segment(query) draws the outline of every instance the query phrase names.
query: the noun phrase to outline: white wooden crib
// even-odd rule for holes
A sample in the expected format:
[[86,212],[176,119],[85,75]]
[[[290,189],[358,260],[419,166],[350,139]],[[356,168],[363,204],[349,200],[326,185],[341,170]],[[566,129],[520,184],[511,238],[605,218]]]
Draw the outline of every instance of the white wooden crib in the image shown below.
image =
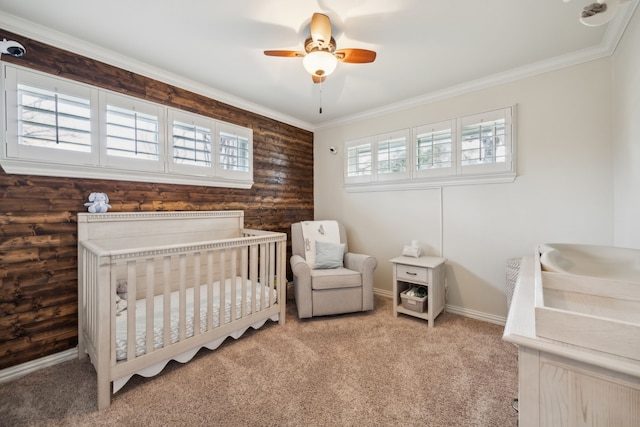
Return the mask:
[[[148,377],[158,374],[171,359],[186,363],[203,347],[215,349],[228,337],[238,338],[250,327],[259,328],[269,319],[284,324],[286,295],[286,234],[245,229],[243,211],[196,211],[190,212],[171,212],[78,214],[79,358],[89,357],[97,372],[98,409],[110,406],[111,392],[116,393],[135,373]],[[117,289],[125,284],[127,289],[125,310],[118,301]]]

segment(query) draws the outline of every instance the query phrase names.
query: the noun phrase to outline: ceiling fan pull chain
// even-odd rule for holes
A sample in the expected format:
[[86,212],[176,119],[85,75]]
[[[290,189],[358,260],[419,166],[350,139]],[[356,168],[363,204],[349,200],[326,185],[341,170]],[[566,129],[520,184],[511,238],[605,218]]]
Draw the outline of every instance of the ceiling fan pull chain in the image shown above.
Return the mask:
[[320,101],[319,114],[322,114],[322,82],[320,82]]

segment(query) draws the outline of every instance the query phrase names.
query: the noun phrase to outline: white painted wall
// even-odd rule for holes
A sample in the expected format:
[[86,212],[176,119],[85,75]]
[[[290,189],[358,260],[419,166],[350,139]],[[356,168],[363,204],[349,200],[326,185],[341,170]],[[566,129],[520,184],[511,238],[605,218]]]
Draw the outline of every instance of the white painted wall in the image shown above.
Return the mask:
[[[543,242],[574,242],[613,245],[613,158],[611,138],[611,58],[606,58],[398,112],[316,131],[314,157],[315,219],[335,218],[346,224],[352,250],[374,255],[380,261],[375,277],[376,289],[391,296],[392,282],[390,259],[400,254],[402,247],[417,238],[428,254],[447,257],[448,306],[481,317],[502,319],[507,317],[505,267],[508,258],[532,254],[536,244]],[[347,193],[343,187],[343,141],[507,106],[518,104],[517,123],[518,176],[514,183],[444,187],[439,189],[358,193]],[[337,155],[329,154],[330,145],[340,148]]]
[[614,241],[616,246],[636,248],[640,249],[640,199],[639,195],[640,183],[640,7],[635,13],[624,34],[613,56],[613,124],[614,156],[614,200],[615,212]]

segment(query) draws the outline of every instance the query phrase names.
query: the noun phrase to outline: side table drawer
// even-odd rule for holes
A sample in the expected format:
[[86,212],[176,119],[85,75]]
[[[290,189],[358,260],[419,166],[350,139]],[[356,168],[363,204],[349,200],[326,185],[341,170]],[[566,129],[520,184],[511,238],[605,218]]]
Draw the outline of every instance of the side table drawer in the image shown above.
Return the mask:
[[398,279],[405,280],[428,282],[427,268],[398,264],[396,266],[396,274]]

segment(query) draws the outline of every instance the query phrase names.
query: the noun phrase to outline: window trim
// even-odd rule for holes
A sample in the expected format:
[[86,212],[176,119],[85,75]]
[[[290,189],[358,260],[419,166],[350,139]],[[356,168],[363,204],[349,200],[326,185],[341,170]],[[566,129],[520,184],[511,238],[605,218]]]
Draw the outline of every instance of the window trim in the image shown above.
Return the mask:
[[[122,94],[35,70],[0,61],[2,76],[0,83],[2,102],[5,107],[5,114],[0,115],[3,143],[0,152],[0,164],[6,173],[61,177],[129,181],[249,189],[253,186],[253,130],[208,117]],[[45,89],[49,87],[72,87],[72,91],[79,90],[91,93],[91,117],[92,147],[90,155],[79,159],[74,159],[73,152],[65,151],[63,156],[53,156],[38,153],[55,150],[38,147],[35,153],[24,152],[25,146],[18,145],[17,87],[18,83]],[[213,174],[194,173],[194,171],[178,170],[172,167],[173,161],[172,124],[168,118],[172,112],[191,114],[212,122],[213,155],[217,154],[218,129],[229,126],[247,138],[249,143],[249,170],[236,173],[221,172],[214,166]],[[107,98],[112,99],[125,100],[136,105],[146,105],[158,110],[159,129],[159,165],[152,161],[113,156],[106,156],[106,112],[103,108],[106,104]],[[68,93],[63,89],[60,93]]]
[[[368,180],[358,180],[347,176],[347,164],[348,148],[358,141],[376,141],[376,136],[363,137],[345,142],[345,154],[344,187],[347,192],[387,191],[438,188],[443,186],[506,183],[514,182],[517,176],[517,140],[516,118],[517,104],[506,107],[499,108],[424,125],[415,126],[410,129],[411,141],[410,158],[407,163],[411,165],[411,174],[408,179],[393,181],[378,180],[375,174],[371,175]],[[461,123],[465,120],[485,116],[494,116],[501,112],[508,115],[506,122],[510,124],[510,152],[505,163],[490,163],[463,167],[460,156],[461,138]],[[417,136],[423,129],[431,127],[438,128],[450,122],[452,129],[452,167],[441,170],[417,171]],[[373,172],[377,171],[377,161],[374,156]],[[372,144],[372,150],[376,151]]]

